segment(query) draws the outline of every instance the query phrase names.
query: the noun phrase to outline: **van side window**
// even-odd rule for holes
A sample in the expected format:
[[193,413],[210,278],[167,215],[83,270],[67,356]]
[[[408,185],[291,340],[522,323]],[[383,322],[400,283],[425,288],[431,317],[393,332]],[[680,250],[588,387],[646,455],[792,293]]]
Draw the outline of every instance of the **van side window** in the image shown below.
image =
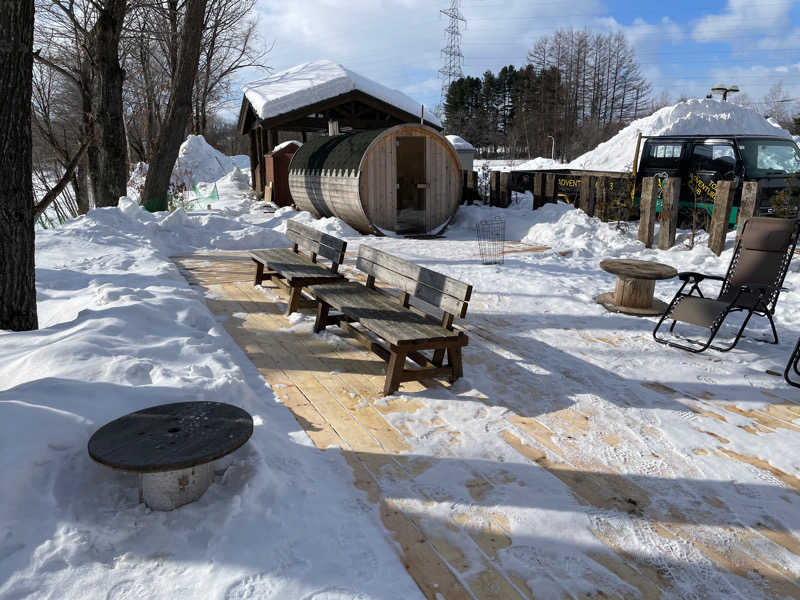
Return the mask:
[[681,154],[682,145],[673,143],[666,143],[662,144],[654,144],[650,146],[651,150],[650,154],[651,158],[664,159],[675,159],[680,158]]
[[696,144],[694,148],[692,156],[692,170],[716,171],[723,174],[735,169],[736,163],[735,153],[732,145],[728,144]]

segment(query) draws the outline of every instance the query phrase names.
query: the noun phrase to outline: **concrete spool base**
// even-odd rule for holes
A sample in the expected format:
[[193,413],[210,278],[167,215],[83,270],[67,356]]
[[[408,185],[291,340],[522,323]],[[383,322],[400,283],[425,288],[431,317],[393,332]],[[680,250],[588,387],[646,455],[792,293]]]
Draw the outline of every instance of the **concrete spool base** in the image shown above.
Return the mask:
[[213,462],[177,470],[139,474],[140,500],[153,510],[168,511],[199,499],[214,480]]

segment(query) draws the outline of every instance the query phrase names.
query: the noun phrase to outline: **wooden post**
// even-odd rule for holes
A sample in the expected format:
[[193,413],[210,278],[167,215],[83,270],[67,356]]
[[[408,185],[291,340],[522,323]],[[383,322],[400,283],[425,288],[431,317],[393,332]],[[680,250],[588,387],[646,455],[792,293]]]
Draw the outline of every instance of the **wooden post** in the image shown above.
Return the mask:
[[640,218],[638,234],[639,241],[643,242],[647,248],[651,248],[653,244],[654,229],[657,201],[655,177],[643,178],[640,208]]
[[533,197],[534,195],[533,208],[535,209],[540,207],[543,203],[543,173],[535,173],[533,183]]
[[581,177],[580,191],[578,198],[576,201],[576,208],[579,208],[589,215],[589,209],[591,202],[592,190],[591,181],[591,177],[584,173]]
[[549,173],[546,174],[545,189],[545,198],[544,202],[551,203],[555,201],[555,174]]
[[251,129],[249,133],[250,147],[250,158],[251,180],[251,188],[256,189],[257,180],[256,175],[258,167],[258,146],[256,134],[256,129]]
[[500,173],[496,171],[490,171],[490,206],[494,206],[498,205],[499,199],[499,177]]
[[606,211],[608,199],[608,181],[606,176],[601,176],[596,179],[595,190],[596,190],[595,199],[594,215],[598,217],[602,221],[606,221]]
[[467,174],[467,182],[468,198],[467,202],[469,205],[473,204],[477,196],[477,173],[474,171],[468,171]]
[[511,202],[510,177],[511,173],[510,172],[501,172],[499,178],[499,196],[500,202],[499,206],[504,207],[510,206]]
[[724,248],[735,188],[732,181],[719,181],[717,185],[713,210],[711,221],[709,241],[709,247],[716,255],[720,255]]
[[670,177],[665,180],[665,185],[662,197],[662,207],[660,217],[660,225],[658,245],[659,249],[666,250],[670,248],[675,244],[677,221],[678,220],[680,187],[681,181],[679,177]]
[[755,181],[747,181],[743,183],[743,188],[741,200],[737,217],[737,242],[740,237],[742,229],[746,221],[757,214],[759,206],[760,186],[759,182]]

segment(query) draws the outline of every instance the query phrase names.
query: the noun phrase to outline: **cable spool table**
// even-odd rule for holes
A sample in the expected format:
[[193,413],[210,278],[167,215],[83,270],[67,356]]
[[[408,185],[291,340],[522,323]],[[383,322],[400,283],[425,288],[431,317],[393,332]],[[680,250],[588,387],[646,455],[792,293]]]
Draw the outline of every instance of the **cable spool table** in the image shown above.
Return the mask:
[[117,469],[139,473],[140,500],[153,510],[171,510],[200,498],[214,479],[213,461],[234,451],[247,442],[253,431],[252,417],[245,410],[229,404],[214,402],[183,402],[155,406],[123,416],[103,426],[93,434],[88,443],[88,451],[91,458],[101,464]]
[[604,271],[617,275],[618,279],[615,291],[597,296],[594,300],[605,307],[609,311],[641,316],[653,316],[663,314],[668,305],[660,300],[654,298],[655,281],[673,278],[677,275],[677,270],[671,266],[656,262],[630,259],[609,259],[600,262],[600,266]]

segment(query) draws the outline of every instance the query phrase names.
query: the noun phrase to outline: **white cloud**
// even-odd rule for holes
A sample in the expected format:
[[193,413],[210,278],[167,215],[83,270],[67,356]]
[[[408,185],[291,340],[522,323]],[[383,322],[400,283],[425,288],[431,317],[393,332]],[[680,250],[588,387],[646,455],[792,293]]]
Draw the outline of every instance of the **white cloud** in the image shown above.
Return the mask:
[[738,85],[742,93],[756,101],[760,101],[775,84],[781,83],[787,98],[800,98],[800,63],[786,65],[768,66],[757,65],[746,67],[736,66],[712,69],[710,73],[713,82],[720,81],[729,85]]
[[728,0],[725,13],[705,15],[696,22],[692,34],[695,40],[699,42],[734,42],[752,34],[767,34],[771,37],[786,31],[791,22],[789,12],[797,0],[770,0],[766,2],[760,2],[756,0]]
[[681,26],[670,18],[665,16],[659,22],[650,23],[639,17],[635,18],[630,26],[619,23],[614,17],[606,17],[595,20],[601,28],[612,31],[622,31],[630,43],[636,48],[652,48],[667,42],[674,44],[684,40],[684,32]]

